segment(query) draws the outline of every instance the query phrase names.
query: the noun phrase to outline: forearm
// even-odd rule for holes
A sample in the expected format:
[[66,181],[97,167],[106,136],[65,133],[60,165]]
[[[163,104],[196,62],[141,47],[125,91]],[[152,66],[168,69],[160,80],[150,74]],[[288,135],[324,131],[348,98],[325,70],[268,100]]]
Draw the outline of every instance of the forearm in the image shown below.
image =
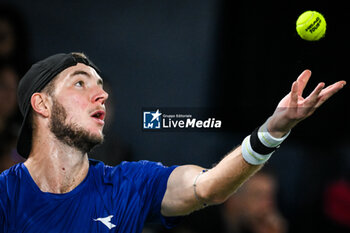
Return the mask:
[[248,178],[259,170],[263,165],[251,165],[246,162],[242,156],[241,146],[239,146],[222,159],[215,167],[209,170],[203,174],[198,178],[196,186],[196,190],[197,194],[201,201],[207,204],[219,204],[223,202],[241,186]]
[[267,126],[269,121],[267,121],[258,129],[254,130],[253,133],[244,139],[242,145],[236,148],[223,158],[215,167],[204,172],[206,169],[193,165],[188,165],[179,167],[175,169],[169,178],[168,183],[167,191],[163,200],[162,209],[162,213],[168,216],[181,215],[187,214],[204,207],[208,205],[220,204],[230,197],[249,177],[259,170],[270,157],[277,146],[279,146],[288,135],[287,133],[283,138],[274,138],[268,132]]
[[167,189],[162,204],[162,214],[165,216],[173,216],[186,215],[196,210],[203,208],[203,203],[211,205],[219,204],[226,200],[242,183],[258,170],[262,167],[261,166],[249,165],[243,158],[241,152],[241,145],[227,155],[213,168],[202,174],[200,173],[205,169],[195,165],[186,165],[176,168],[169,177]]
[[291,129],[302,120],[308,117],[329,98],[343,87],[347,83],[344,81],[340,81],[333,84],[324,89],[324,83],[320,83],[306,99],[302,97],[303,91],[311,75],[310,70],[305,70],[292,85],[291,92],[281,100],[269,121],[243,140],[242,146],[238,147],[231,152],[213,168],[202,174],[203,168],[193,165],[181,166],[175,169],[169,177],[167,189],[162,202],[162,214],[169,216],[183,215],[188,214],[200,208],[205,204],[218,204],[224,202],[241,185],[252,175],[259,170],[288,135]]

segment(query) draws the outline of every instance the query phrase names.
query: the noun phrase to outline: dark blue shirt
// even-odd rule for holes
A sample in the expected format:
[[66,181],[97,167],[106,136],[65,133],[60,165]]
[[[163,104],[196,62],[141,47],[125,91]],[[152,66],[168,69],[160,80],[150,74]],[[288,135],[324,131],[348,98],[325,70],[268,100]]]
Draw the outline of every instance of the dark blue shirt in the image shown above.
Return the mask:
[[97,232],[102,233],[106,232],[135,233],[142,232],[145,221],[160,221],[167,227],[172,227],[174,218],[164,218],[160,213],[161,203],[166,189],[168,177],[176,166],[166,167],[159,163],[146,161],[132,162],[125,162],[115,167],[107,166],[100,162],[91,159],[88,173],[83,182],[70,192],[63,194],[57,194],[42,192],[33,180],[24,164],[18,164],[4,172],[0,176],[0,233],[10,232],[47,233],[66,233]]

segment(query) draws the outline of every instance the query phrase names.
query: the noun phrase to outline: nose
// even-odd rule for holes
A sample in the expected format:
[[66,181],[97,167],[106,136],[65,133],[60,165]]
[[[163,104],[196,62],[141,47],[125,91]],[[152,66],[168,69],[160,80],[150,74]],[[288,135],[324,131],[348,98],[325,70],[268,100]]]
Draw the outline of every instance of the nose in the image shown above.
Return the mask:
[[99,87],[97,93],[92,97],[92,101],[95,103],[96,102],[100,102],[100,104],[103,104],[101,105],[105,104],[105,102],[108,98],[108,94],[105,90],[104,91],[102,87]]

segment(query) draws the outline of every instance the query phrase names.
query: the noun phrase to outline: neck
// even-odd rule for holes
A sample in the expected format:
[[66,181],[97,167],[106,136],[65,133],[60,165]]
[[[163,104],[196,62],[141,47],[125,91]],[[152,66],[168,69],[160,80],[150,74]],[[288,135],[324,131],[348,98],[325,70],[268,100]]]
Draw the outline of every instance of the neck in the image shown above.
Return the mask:
[[32,145],[32,150],[27,161],[24,163],[33,179],[42,192],[59,193],[66,193],[71,191],[79,185],[84,179],[88,173],[89,165],[88,157],[86,153],[83,153],[75,148],[68,146],[61,142],[51,134],[46,134],[45,138],[38,136],[32,138],[36,138]]

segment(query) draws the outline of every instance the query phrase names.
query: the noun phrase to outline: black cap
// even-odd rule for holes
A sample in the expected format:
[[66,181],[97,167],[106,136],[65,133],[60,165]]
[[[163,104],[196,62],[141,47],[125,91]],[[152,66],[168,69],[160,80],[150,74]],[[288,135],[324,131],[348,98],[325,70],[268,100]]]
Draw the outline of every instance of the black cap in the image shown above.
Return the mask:
[[25,158],[28,158],[31,150],[32,142],[32,129],[31,122],[28,122],[28,117],[31,107],[31,97],[34,93],[39,92],[54,78],[60,73],[64,70],[79,63],[83,63],[84,64],[92,67],[99,73],[100,73],[99,69],[87,58],[82,57],[81,55],[77,55],[77,53],[71,53],[67,54],[61,53],[49,57],[34,64],[24,76],[21,80],[18,87],[17,94],[19,108],[24,118],[21,127],[17,144],[17,150],[20,155]]

